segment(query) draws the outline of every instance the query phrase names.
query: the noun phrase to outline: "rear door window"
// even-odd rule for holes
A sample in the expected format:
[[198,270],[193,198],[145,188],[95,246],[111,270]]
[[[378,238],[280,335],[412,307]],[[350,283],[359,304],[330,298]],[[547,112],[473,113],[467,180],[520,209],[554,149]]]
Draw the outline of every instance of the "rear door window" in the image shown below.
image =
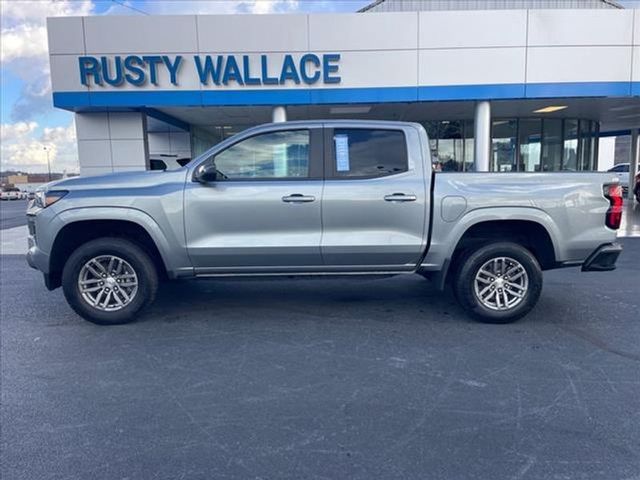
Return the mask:
[[408,171],[408,160],[406,142],[404,133],[399,130],[356,128],[335,128],[333,132],[333,136],[331,144],[332,170],[334,178],[373,178],[397,174]]

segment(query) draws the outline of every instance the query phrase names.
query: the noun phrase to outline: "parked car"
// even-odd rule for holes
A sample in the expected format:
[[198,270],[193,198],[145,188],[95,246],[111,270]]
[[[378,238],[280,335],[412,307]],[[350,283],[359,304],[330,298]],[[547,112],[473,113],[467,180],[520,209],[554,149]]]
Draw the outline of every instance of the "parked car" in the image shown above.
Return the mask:
[[542,270],[581,266],[583,271],[612,271],[622,247],[614,241],[621,221],[622,193],[617,177],[609,173],[433,173],[425,128],[415,123],[359,121],[310,121],[272,124],[252,128],[224,141],[180,169],[78,177],[50,183],[38,193],[28,210],[29,240],[28,263],[43,272],[46,286],[51,290],[61,286],[71,307],[87,320],[104,325],[133,321],[155,297],[159,279],[279,275],[396,275],[417,273],[429,277],[440,290],[450,284],[461,306],[473,317],[483,322],[506,323],[522,317],[534,307],[542,291]]
[[23,198],[23,193],[18,188],[12,187],[4,187],[0,192],[0,200],[19,200]]
[[181,158],[177,155],[162,154],[160,155],[154,155],[150,157],[150,170],[169,170],[178,169],[184,166],[190,162],[191,158]]
[[[621,185],[623,189],[623,193],[626,195],[628,191],[629,185],[629,177],[630,163],[619,163],[613,167],[608,170],[608,172],[612,172],[618,176]],[[636,171],[640,172],[640,164]]]

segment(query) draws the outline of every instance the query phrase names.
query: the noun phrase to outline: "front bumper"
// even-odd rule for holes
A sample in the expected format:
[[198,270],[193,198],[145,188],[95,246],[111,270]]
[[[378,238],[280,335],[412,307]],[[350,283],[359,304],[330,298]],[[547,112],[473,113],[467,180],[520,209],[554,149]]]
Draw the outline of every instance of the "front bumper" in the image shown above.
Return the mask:
[[599,246],[586,260],[582,266],[582,271],[610,271],[616,268],[616,262],[622,250],[622,246],[617,243],[610,243]]

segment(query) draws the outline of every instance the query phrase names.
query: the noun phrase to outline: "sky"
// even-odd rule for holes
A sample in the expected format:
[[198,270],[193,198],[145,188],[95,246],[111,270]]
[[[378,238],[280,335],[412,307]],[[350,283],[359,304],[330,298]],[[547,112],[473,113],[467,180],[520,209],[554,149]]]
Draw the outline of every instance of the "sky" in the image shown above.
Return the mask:
[[77,154],[73,113],[53,108],[52,102],[46,34],[46,17],[53,16],[178,14],[256,14],[310,12],[353,12],[370,2],[366,0],[103,0],[0,0],[0,170],[15,170],[27,172],[46,172],[48,152],[54,172],[78,172]]
[[[53,108],[52,103],[46,35],[46,17],[53,16],[178,14],[254,14],[310,12],[353,12],[368,4],[371,0],[141,0],[0,0],[0,170],[15,170],[29,172],[45,172],[48,152],[53,172],[78,172],[75,130],[72,113]],[[627,8],[640,8],[640,0],[617,0]]]

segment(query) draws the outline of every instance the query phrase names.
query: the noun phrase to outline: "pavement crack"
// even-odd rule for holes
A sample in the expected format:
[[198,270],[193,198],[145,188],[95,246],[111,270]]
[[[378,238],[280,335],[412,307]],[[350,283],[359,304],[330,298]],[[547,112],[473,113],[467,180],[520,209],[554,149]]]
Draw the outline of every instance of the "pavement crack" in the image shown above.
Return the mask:
[[602,350],[627,359],[635,361],[640,361],[640,354],[625,351],[612,347],[600,338],[588,332],[565,325],[560,325],[560,328],[567,332],[588,342]]

